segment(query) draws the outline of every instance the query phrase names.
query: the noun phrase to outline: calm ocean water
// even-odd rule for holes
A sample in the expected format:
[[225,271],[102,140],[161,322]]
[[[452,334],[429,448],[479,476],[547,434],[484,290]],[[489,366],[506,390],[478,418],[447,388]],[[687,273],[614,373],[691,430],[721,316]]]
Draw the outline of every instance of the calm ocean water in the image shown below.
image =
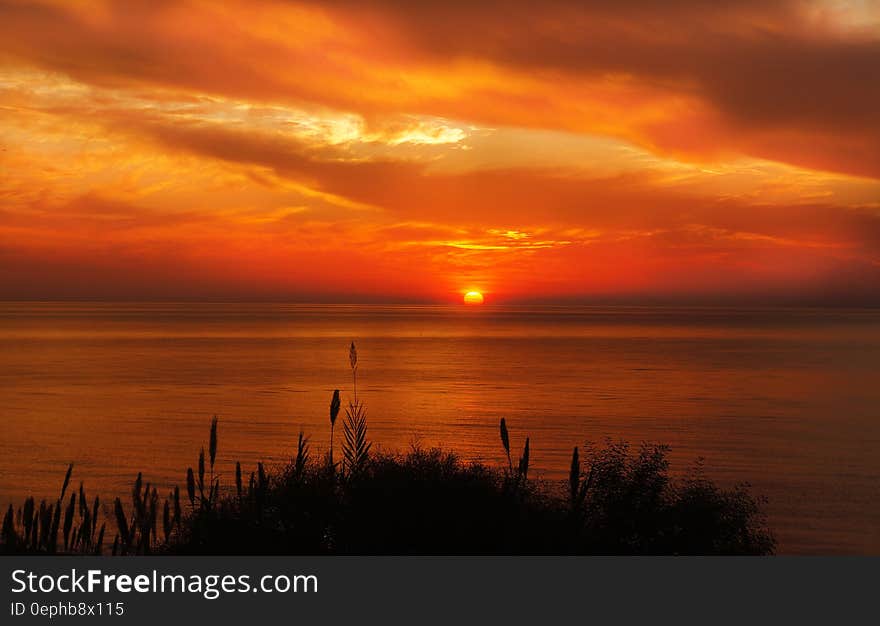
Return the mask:
[[54,304],[0,303],[0,413],[4,426],[0,446],[0,505],[28,494],[55,496],[68,461],[76,462],[74,478],[104,497],[126,493],[137,471],[159,485],[184,484],[185,473],[206,441],[210,416],[220,416],[219,468],[231,480],[235,459],[247,466],[287,459],[302,427],[317,449],[325,449],[329,435],[327,409],[333,388],[352,393],[347,346],[354,339],[359,351],[358,395],[367,404],[371,437],[383,448],[405,448],[415,441],[452,448],[469,458],[500,464],[503,454],[496,431],[499,417],[507,417],[515,447],[531,436],[533,464],[547,480],[558,480],[566,473],[572,446],[608,438],[669,443],[675,470],[685,470],[699,457],[705,457],[707,474],[726,485],[745,480],[769,499],[768,510],[783,553],[880,553],[880,311],[873,310],[526,307],[328,306],[217,304]]

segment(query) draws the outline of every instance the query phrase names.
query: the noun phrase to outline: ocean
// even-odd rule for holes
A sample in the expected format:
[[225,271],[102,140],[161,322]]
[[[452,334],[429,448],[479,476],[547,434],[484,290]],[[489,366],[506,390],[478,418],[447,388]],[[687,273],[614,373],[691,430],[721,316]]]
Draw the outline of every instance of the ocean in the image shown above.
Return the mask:
[[358,350],[357,395],[367,406],[370,439],[386,451],[438,445],[492,465],[507,462],[498,435],[498,419],[506,417],[516,449],[530,436],[532,467],[548,483],[567,475],[572,447],[606,439],[657,442],[671,445],[672,473],[686,473],[702,457],[705,473],[725,487],[744,481],[767,500],[766,509],[782,553],[880,554],[880,311],[849,309],[751,309],[550,306],[378,306],[258,304],[0,303],[0,498],[3,508],[27,495],[56,498],[68,463],[75,462],[74,479],[106,502],[128,491],[138,471],[164,493],[174,484],[184,485],[186,467],[195,465],[213,414],[220,418],[218,467],[223,479],[231,484],[235,460],[247,470],[261,460],[274,465],[291,457],[300,428],[310,437],[315,455],[326,449],[329,439],[328,405],[334,388],[350,399],[354,392],[348,354],[351,340]]

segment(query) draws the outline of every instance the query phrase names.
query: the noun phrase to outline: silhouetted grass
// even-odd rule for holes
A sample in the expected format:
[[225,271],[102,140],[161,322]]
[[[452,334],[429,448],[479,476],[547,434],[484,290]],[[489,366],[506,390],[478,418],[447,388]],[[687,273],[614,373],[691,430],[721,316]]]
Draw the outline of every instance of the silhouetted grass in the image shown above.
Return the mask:
[[99,498],[95,498],[92,505],[88,503],[83,486],[79,487],[78,494],[71,494],[70,501],[65,500],[74,464],[70,464],[65,475],[58,500],[53,504],[44,500],[37,506],[33,497],[28,497],[17,510],[10,504],[6,512],[0,532],[0,552],[12,553],[77,554],[100,554],[104,540],[105,523],[98,528]]
[[244,485],[238,463],[234,487],[224,491],[216,481],[204,498],[196,485],[189,512],[181,511],[179,489],[172,492],[161,507],[161,535],[157,532],[159,501],[156,490],[136,479],[129,508],[117,497],[109,524],[116,536],[111,545],[103,545],[104,523],[98,528],[98,503],[86,508],[84,495],[61,504],[35,506],[30,497],[17,512],[10,506],[3,525],[3,551],[21,553],[138,554],[771,554],[775,545],[759,503],[744,486],[722,490],[697,469],[679,480],[669,476],[666,447],[646,444],[633,451],[626,443],[608,443],[573,454],[570,479],[557,488],[526,478],[526,455],[522,459],[523,472],[466,462],[447,450],[414,448],[405,453],[371,453],[358,472],[350,473],[311,458],[308,441],[301,433],[294,459],[270,473],[261,463]]
[[[667,447],[648,443],[634,449],[622,441],[573,449],[568,480],[557,486],[529,479],[530,443],[528,436],[518,463],[514,466],[507,420],[500,421],[500,437],[507,459],[507,467],[495,468],[463,461],[452,452],[414,447],[406,453],[374,453],[367,437],[366,408],[356,397],[346,409],[342,463],[334,464],[331,451],[320,461],[311,454],[309,439],[300,431],[293,458],[271,472],[260,462],[245,483],[241,463],[235,465],[234,484],[224,488],[215,469],[219,435],[216,416],[210,424],[207,459],[202,447],[196,470],[186,470],[188,510],[183,509],[177,487],[161,503],[156,489],[144,484],[140,473],[134,483],[129,507],[116,497],[109,521],[98,527],[99,499],[89,508],[83,488],[65,500],[73,466],[68,468],[57,503],[36,505],[30,497],[17,509],[9,505],[0,534],[0,550],[8,553],[135,554],[772,554],[776,545],[761,508],[762,501],[752,496],[745,485],[723,490],[705,476],[700,465],[684,477],[675,480],[670,474]],[[330,407],[331,437],[340,406],[339,392],[335,390]],[[356,381],[357,354],[353,343],[350,350],[351,373]],[[115,529],[112,544],[104,545],[105,525]]]

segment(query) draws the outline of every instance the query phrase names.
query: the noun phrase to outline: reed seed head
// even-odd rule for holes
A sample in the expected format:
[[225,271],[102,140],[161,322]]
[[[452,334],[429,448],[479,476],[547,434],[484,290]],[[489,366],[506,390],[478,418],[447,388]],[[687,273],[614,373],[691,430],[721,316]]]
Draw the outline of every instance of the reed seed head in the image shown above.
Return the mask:
[[509,435],[507,427],[505,418],[501,418],[500,423],[500,434],[503,446],[509,456],[510,450],[510,446]]
[[335,422],[338,416],[340,409],[341,404],[340,401],[340,393],[338,389],[334,390],[330,405],[330,418],[331,426],[335,425]]
[[62,487],[60,499],[63,500],[70,481],[71,476],[73,467],[73,462],[68,467]]
[[212,471],[214,467],[217,449],[217,435],[218,419],[216,415],[212,419],[210,431],[209,449],[210,463]]
[[198,463],[198,483],[200,490],[202,489],[204,484],[205,470],[205,452],[203,448],[200,451]]
[[187,471],[187,493],[192,506],[194,505],[195,495],[195,481],[193,469],[190,467]]
[[529,465],[530,449],[530,440],[527,436],[526,440],[522,457],[521,457],[519,465],[519,473],[521,477],[525,479],[527,475]]
[[235,475],[235,480],[237,495],[240,500],[242,496],[243,487],[242,482],[242,473],[241,466],[240,462],[236,462]]

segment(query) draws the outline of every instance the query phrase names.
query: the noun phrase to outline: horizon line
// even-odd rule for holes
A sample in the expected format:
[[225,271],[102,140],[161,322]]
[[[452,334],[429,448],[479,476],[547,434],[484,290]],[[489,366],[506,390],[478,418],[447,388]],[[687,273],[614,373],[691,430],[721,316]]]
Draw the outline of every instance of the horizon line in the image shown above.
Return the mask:
[[676,308],[707,309],[738,309],[821,310],[825,309],[880,310],[880,302],[812,301],[773,300],[709,301],[705,300],[637,299],[568,299],[564,300],[534,299],[530,300],[516,299],[504,300],[499,302],[489,301],[479,305],[467,305],[460,301],[415,299],[363,300],[302,300],[286,298],[269,299],[253,298],[34,298],[23,299],[0,297],[0,304],[126,304],[135,305],[139,304],[242,305],[350,306],[369,307],[397,306],[440,307],[457,307],[470,310],[499,307],[527,307],[531,306],[596,308],[605,307],[669,309]]

